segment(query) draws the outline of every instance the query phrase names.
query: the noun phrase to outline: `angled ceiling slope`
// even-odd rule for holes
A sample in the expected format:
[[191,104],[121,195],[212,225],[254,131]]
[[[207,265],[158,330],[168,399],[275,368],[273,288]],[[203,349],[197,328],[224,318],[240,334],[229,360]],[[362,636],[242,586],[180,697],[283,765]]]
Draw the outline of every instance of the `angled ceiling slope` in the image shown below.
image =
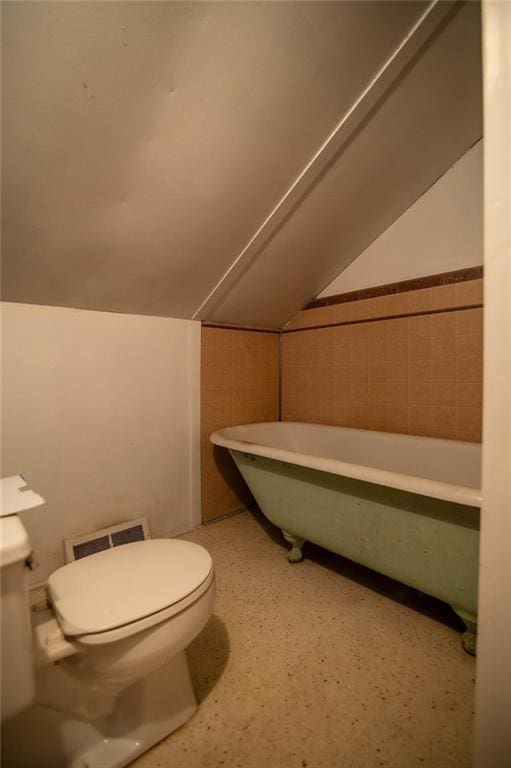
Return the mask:
[[323,173],[311,175],[307,189],[287,218],[270,222],[259,250],[254,254],[247,253],[219,285],[202,309],[206,317],[219,321],[282,326],[358,256],[467,151],[482,136],[482,104],[480,30],[480,9],[476,3],[457,4],[367,117],[363,119],[340,148],[334,160]]
[[[479,6],[444,2],[145,3],[28,3],[3,2],[3,291],[5,300],[165,316],[205,318],[278,327],[312,297],[434,181],[480,134],[480,93]],[[410,66],[410,59],[432,34],[435,39]]]

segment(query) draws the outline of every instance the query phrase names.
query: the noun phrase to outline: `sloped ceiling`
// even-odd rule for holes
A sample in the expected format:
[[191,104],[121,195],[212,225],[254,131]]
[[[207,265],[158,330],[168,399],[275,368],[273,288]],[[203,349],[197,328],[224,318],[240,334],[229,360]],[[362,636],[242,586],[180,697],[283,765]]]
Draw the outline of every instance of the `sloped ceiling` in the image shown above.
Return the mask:
[[[313,297],[441,175],[481,135],[479,5],[444,3],[434,23],[419,24],[433,37],[411,62],[404,56],[394,62],[391,81],[377,78],[395,52],[412,36],[422,42],[415,28],[433,2],[166,3],[138,2],[3,2],[3,296],[6,300],[134,313],[205,319],[279,327]],[[351,121],[339,147],[329,142],[319,153],[329,167],[308,164],[346,115]],[[287,212],[281,202],[305,168],[298,197]],[[352,108],[373,81],[376,104]],[[262,243],[252,239],[264,223]],[[407,67],[396,81],[396,66]]]

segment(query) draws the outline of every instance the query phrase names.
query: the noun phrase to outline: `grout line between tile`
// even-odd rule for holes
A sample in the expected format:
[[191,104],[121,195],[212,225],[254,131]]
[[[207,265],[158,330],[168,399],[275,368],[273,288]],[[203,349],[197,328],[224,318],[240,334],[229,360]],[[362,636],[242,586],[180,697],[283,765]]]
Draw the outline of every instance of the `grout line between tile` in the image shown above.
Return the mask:
[[281,330],[279,333],[279,370],[278,393],[278,422],[282,421],[282,340],[283,338]]

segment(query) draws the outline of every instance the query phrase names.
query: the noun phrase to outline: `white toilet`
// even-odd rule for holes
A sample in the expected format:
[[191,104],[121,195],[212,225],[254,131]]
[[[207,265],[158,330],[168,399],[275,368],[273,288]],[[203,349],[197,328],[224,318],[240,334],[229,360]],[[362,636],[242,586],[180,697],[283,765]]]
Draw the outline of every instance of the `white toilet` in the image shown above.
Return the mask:
[[2,718],[4,722],[2,766],[16,768],[121,768],[189,719],[197,708],[184,648],[198,635],[212,614],[215,591],[214,569],[211,557],[203,547],[186,541],[159,539],[130,543],[77,560],[55,571],[47,581],[51,608],[32,614],[33,626],[31,630],[25,562],[30,553],[29,539],[19,517],[14,515],[0,519],[2,580]]

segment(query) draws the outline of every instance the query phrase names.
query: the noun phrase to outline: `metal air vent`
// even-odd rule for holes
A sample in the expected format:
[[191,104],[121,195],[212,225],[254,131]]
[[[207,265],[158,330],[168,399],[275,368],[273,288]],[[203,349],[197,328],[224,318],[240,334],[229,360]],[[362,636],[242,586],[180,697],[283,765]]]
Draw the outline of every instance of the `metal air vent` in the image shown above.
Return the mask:
[[150,539],[149,527],[146,518],[139,518],[73,538],[64,540],[66,562],[68,563],[110,548],[137,541]]

